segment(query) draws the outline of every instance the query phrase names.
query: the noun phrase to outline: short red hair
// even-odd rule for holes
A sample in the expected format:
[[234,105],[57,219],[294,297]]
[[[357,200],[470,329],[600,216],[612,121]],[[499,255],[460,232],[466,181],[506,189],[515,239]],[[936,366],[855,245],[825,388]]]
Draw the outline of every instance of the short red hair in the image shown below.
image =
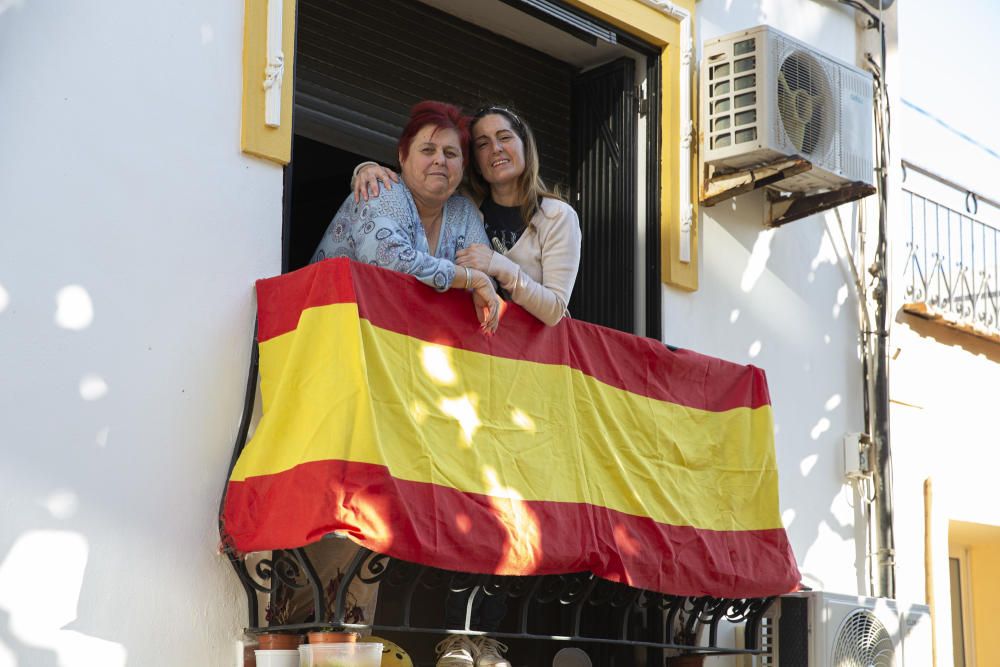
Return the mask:
[[438,129],[453,129],[458,133],[460,145],[463,155],[463,166],[467,163],[470,152],[470,138],[469,117],[462,113],[461,109],[454,105],[438,101],[426,100],[418,103],[411,108],[409,120],[404,127],[398,143],[399,153],[404,160],[408,157],[410,146],[416,134],[424,127],[430,125]]

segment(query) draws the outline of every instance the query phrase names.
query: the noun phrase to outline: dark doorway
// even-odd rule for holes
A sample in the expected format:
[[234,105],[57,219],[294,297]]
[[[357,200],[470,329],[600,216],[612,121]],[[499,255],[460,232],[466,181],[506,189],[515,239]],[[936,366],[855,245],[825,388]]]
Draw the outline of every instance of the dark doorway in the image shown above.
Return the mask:
[[[350,0],[298,0],[293,159],[287,170],[284,236],[284,267],[290,271],[307,263],[327,224],[349,193],[350,173],[358,162],[371,159],[395,168],[396,141],[411,105],[425,98],[454,102],[470,112],[486,102],[515,108],[534,129],[539,146],[542,177],[550,187],[559,186],[580,215],[584,237],[581,270],[570,306],[571,316],[636,333],[636,271],[646,271],[646,334],[659,337],[659,267],[658,246],[637,257],[637,141],[645,140],[651,155],[646,164],[646,237],[658,245],[659,206],[658,115],[652,111],[647,119],[651,129],[643,139],[637,136],[638,105],[635,96],[634,59],[628,58],[587,70],[484,28],[491,21],[470,22],[416,0],[357,2]],[[659,51],[619,33],[620,48],[645,58],[651,100],[659,93]],[[503,4],[489,0],[478,7]],[[523,13],[525,23],[536,20]],[[510,7],[520,3],[503,0]]]
[[294,270],[305,266],[309,261],[320,238],[339,207],[350,193],[350,181],[354,167],[359,163],[370,158],[297,135],[293,139],[294,175],[291,181],[290,215],[294,225],[287,251],[287,270]]

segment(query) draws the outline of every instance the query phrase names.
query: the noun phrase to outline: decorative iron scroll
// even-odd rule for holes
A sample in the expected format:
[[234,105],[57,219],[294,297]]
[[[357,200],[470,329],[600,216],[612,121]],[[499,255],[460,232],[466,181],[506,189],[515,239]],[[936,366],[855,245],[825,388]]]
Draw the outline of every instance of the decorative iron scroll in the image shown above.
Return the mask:
[[[244,588],[248,603],[248,632],[281,630],[300,631],[318,627],[344,629],[406,632],[483,634],[469,627],[468,614],[464,629],[445,629],[444,598],[450,593],[468,593],[469,606],[476,592],[503,600],[507,610],[500,631],[488,633],[500,639],[531,639],[633,645],[679,653],[721,654],[760,653],[760,623],[775,598],[735,599],[671,596],[609,582],[589,573],[520,577],[452,572],[398,560],[360,547],[335,591],[335,604],[327,607],[323,586],[305,549],[239,556],[227,554]],[[331,616],[308,623],[283,624],[266,609],[268,598],[280,586],[311,589],[315,609],[333,609]],[[378,614],[371,625],[345,622],[345,597],[354,582],[380,586]],[[744,649],[720,646],[719,629],[723,622],[744,624]]]

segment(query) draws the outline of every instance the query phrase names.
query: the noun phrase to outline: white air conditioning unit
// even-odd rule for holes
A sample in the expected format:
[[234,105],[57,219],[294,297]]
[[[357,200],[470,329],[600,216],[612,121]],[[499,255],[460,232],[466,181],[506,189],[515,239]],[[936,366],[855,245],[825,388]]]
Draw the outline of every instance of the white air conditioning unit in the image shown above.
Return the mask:
[[777,621],[772,627],[768,654],[754,659],[760,666],[774,667],[932,667],[932,646],[929,608],[923,605],[901,605],[894,600],[845,595],[814,591],[783,596],[778,602]]
[[785,157],[798,156],[808,160],[814,168],[773,184],[778,189],[791,192],[812,192],[834,189],[854,181],[873,185],[873,86],[870,74],[825,54],[767,25],[705,41],[702,58],[700,131],[704,164],[715,168],[716,173],[739,170],[766,164]]

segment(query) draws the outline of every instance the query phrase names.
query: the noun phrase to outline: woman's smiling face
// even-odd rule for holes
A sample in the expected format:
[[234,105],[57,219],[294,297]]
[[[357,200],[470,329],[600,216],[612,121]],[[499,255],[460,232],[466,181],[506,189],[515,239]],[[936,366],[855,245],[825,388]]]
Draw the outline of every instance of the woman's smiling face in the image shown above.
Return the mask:
[[408,188],[422,199],[444,201],[454,193],[461,181],[463,173],[463,161],[461,143],[458,133],[453,129],[437,128],[432,125],[426,125],[417,132],[410,145],[408,154],[405,159],[400,155],[402,177]]
[[523,142],[513,129],[508,118],[500,114],[488,114],[476,121],[472,129],[472,143],[478,168],[485,181],[492,185],[506,184],[514,181],[523,173],[525,166]]

